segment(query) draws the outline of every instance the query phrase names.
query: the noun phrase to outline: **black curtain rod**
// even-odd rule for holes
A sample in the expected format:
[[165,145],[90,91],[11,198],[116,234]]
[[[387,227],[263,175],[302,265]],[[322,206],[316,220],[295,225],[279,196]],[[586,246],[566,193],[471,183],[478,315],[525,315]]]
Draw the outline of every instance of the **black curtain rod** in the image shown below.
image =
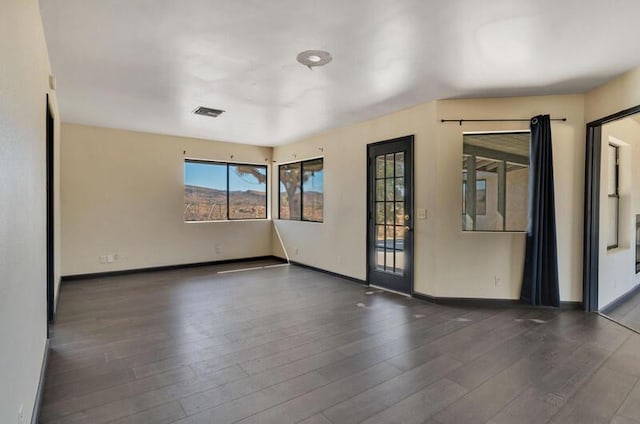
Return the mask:
[[[529,122],[531,119],[441,119],[441,123],[450,122],[456,122],[460,125],[465,122]],[[568,118],[551,118],[551,121],[559,121],[566,122]]]

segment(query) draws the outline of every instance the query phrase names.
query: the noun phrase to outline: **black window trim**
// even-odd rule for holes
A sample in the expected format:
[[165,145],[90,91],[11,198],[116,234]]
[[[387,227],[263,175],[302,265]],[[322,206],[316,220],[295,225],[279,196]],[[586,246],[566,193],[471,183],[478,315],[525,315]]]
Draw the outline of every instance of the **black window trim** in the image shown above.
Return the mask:
[[[318,223],[324,223],[324,200],[323,203],[323,220],[317,220],[305,219],[303,214],[304,208],[304,193],[302,177],[304,170],[304,163],[322,160],[323,170],[324,172],[324,156],[319,156],[313,158],[302,160],[279,163],[278,166],[278,220]],[[280,167],[288,165],[294,165],[296,164],[300,164],[300,219],[285,218],[281,218],[281,194],[280,190],[281,182],[281,176]],[[323,187],[323,201],[324,199],[324,185]]]
[[[464,158],[464,135],[493,135],[500,134],[504,135],[515,134],[528,134],[531,136],[531,129],[525,129],[523,130],[512,130],[480,131],[475,131],[463,132],[463,160]],[[503,233],[507,234],[512,233],[526,233],[526,230],[506,230],[506,215],[503,224],[503,228],[500,230],[468,230],[462,229],[462,233]],[[526,168],[530,168],[531,164],[530,151],[529,153],[529,162]],[[506,160],[497,160],[503,162],[506,166],[510,161]],[[506,198],[507,194],[505,189],[505,205],[506,203]],[[464,167],[464,159],[463,162],[463,173],[465,172]],[[527,203],[529,203],[531,199],[527,199]],[[531,139],[529,142],[529,146],[531,146]],[[527,184],[530,184],[529,179]],[[494,160],[496,159],[486,158]]]
[[[186,163],[196,163],[209,164],[226,165],[226,201],[227,205],[226,212],[226,219],[201,221],[193,220],[191,221],[185,220],[183,215],[183,222],[188,223],[224,222],[233,221],[269,220],[269,214],[268,202],[269,196],[269,167],[265,164],[226,161],[202,159],[184,158],[183,165],[183,170]],[[260,167],[265,169],[265,218],[230,218],[229,173],[229,166],[251,166]],[[183,179],[183,187],[187,184]]]

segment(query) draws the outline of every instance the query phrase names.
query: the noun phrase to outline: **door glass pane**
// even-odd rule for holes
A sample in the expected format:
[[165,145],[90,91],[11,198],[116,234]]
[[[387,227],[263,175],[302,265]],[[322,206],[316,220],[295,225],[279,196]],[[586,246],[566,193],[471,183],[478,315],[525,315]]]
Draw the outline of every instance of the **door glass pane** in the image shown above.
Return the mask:
[[394,203],[390,202],[386,202],[386,224],[393,225],[394,223],[394,214],[395,216],[394,209]]
[[387,251],[385,257],[386,255],[386,265],[385,270],[389,272],[393,272],[394,270],[394,252],[392,251]]
[[376,183],[376,200],[379,201],[384,201],[385,199],[385,180],[377,180]]
[[394,199],[394,179],[386,179],[386,190],[386,195],[385,197],[387,201],[393,201]]
[[395,181],[395,200],[404,200],[404,196],[405,192],[404,187],[404,178],[396,178]]
[[387,154],[386,157],[386,177],[393,177],[394,175],[394,164],[395,166],[394,154]]
[[376,224],[384,224],[385,222],[385,203],[383,202],[377,202],[376,205]]
[[375,265],[377,269],[384,270],[384,253],[385,227],[381,225],[376,226],[375,243]]
[[384,249],[376,248],[374,253],[375,255],[375,269],[380,271],[384,271],[384,262],[385,256],[384,258],[385,253]]
[[404,203],[402,202],[397,202],[395,205],[395,209],[396,225],[405,225],[405,221],[404,214],[405,216],[404,207]]
[[399,152],[395,154],[396,165],[395,163],[395,176],[397,177],[404,176],[404,152]]
[[395,229],[396,234],[395,253],[395,272],[398,273],[403,274],[404,270],[406,267],[405,263],[404,246],[405,235],[406,233],[404,226],[397,226]]
[[389,224],[386,228],[386,236],[385,245],[387,252],[386,269],[393,272],[394,264],[394,246],[395,242],[394,237],[395,233],[394,229],[395,227]]
[[384,155],[381,155],[376,157],[376,178],[384,178],[385,174],[385,166]]

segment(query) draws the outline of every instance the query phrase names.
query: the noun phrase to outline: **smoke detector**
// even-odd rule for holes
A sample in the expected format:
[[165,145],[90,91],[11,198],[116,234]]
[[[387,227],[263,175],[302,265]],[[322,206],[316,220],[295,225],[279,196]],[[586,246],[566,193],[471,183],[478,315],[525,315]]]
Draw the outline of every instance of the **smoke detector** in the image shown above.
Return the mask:
[[297,61],[311,69],[314,67],[323,66],[331,62],[332,58],[331,53],[321,50],[309,50],[301,52],[297,56]]
[[216,109],[200,106],[193,111],[194,114],[210,117],[216,118],[217,117],[224,112],[226,112],[224,110]]

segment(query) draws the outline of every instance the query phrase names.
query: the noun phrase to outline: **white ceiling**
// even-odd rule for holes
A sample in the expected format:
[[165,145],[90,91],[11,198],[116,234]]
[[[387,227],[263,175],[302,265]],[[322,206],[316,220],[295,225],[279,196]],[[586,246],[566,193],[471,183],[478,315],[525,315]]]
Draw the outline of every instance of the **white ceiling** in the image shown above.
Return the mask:
[[[280,145],[320,131],[357,122],[433,99],[460,97],[529,95],[583,92],[639,64],[640,0],[275,0],[40,0],[50,57],[57,84],[62,121],[67,122],[262,145]],[[309,48],[330,50],[334,60],[326,67],[309,70],[296,62],[296,54]],[[214,119],[190,114],[199,105],[227,110],[221,117]]]

